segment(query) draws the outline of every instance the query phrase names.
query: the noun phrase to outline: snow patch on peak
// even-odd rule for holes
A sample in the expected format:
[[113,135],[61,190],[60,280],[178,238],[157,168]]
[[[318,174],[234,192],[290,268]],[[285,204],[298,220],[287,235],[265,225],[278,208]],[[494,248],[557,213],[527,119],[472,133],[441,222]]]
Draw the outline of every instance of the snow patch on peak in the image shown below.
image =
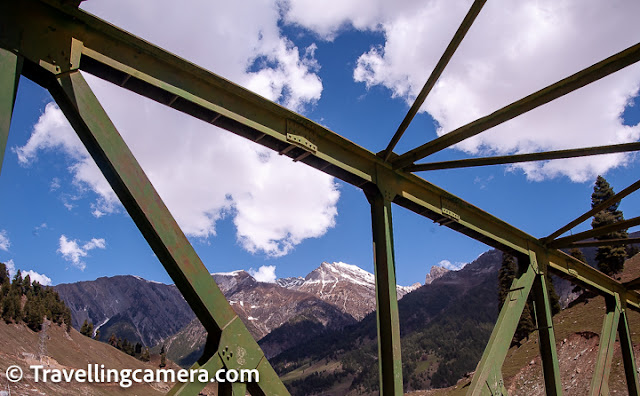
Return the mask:
[[246,272],[243,270],[234,270],[236,271],[228,272],[220,272],[212,273],[209,275],[216,276],[227,276],[234,277],[239,275],[243,272]]

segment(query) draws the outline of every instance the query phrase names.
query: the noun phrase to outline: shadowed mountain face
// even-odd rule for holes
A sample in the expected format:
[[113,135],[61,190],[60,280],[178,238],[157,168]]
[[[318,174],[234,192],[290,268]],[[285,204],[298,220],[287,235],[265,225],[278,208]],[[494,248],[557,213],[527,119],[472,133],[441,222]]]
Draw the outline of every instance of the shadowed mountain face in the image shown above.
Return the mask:
[[69,284],[62,284],[55,287],[61,298],[71,310],[74,328],[79,329],[86,318],[94,324],[94,329],[100,329],[101,340],[107,340],[112,333],[119,337],[125,338],[132,342],[139,342],[149,346],[154,345],[162,339],[174,334],[193,320],[194,314],[175,286],[149,281],[133,276],[100,277],[94,281],[80,282]]
[[[373,275],[355,266],[341,263],[323,264],[304,278],[290,278],[280,279],[275,283],[259,282],[245,271],[237,271],[212,275],[233,308],[255,338],[259,340],[275,329],[287,323],[301,333],[300,337],[284,340],[275,336],[263,347],[269,356],[276,354],[298,342],[302,342],[326,330],[337,329],[356,322],[375,308],[375,284]],[[107,340],[111,334],[150,346],[166,343],[169,357],[181,362],[186,356],[189,363],[198,357],[206,337],[206,333],[175,286],[148,281],[134,276],[117,276],[93,281],[59,285],[55,287],[72,312],[74,328],[79,329],[86,318],[100,331],[102,340]],[[417,286],[399,287],[398,292],[399,298]]]

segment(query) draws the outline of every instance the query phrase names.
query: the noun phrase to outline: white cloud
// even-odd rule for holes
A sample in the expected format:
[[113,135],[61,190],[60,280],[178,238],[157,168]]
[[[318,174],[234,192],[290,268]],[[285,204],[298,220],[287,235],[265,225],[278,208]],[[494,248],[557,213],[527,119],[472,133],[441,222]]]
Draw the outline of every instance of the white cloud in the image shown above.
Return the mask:
[[9,238],[8,239],[8,234],[6,230],[1,230],[0,233],[0,250],[7,251],[11,245]]
[[270,265],[272,266],[266,266],[262,265],[257,271],[252,268],[248,271],[250,275],[254,277],[258,282],[273,283],[276,281],[276,273],[275,275],[276,266]]
[[[571,0],[559,2],[554,0],[521,1],[496,0],[487,3],[421,110],[430,112],[439,125],[438,134],[442,135],[597,62],[636,43],[640,30],[636,17],[640,12],[640,3],[632,0]],[[353,78],[369,86],[379,85],[389,88],[392,95],[412,103],[470,6],[471,0],[445,0],[388,2],[363,0],[316,2],[309,0],[289,0],[286,9],[286,20],[313,30],[325,39],[332,39],[344,26],[381,31],[385,38],[384,46],[372,48],[358,59]],[[460,144],[455,147],[473,155],[506,154],[631,142],[640,139],[640,125],[624,126],[620,115],[640,88],[640,65],[633,65],[628,68]],[[510,169],[522,169],[531,181],[567,175],[573,181],[585,181],[614,167],[624,165],[633,158],[629,153],[515,165]],[[424,142],[433,137],[425,134]]]
[[40,284],[44,286],[49,286],[53,283],[52,282],[51,278],[47,277],[46,275],[35,272],[35,271],[30,270],[28,271],[22,271],[21,274],[23,278],[23,279],[28,275],[30,278],[31,282],[36,281]]
[[[339,195],[338,186],[331,177],[260,147],[243,139],[86,75],[89,82],[157,190],[185,233],[192,237],[206,238],[216,234],[216,221],[230,215],[236,227],[238,243],[251,252],[263,252],[271,256],[283,256],[303,240],[321,236],[335,224]],[[122,0],[108,3],[84,3],[83,7],[147,39],[218,73],[292,109],[300,110],[318,100],[322,90],[313,44],[305,49],[296,48],[278,28],[279,8],[275,0],[251,2],[199,2],[186,7],[176,2],[130,2]],[[39,149],[60,148],[73,162],[69,169],[77,189],[94,191],[98,197],[91,207],[96,218],[117,211],[119,207],[116,197],[68,125],[57,107],[49,104],[26,145],[16,150],[22,163],[33,162]]]
[[[31,281],[36,281],[44,286],[50,286],[52,283],[52,279],[43,274],[41,274],[32,270],[24,271],[26,270],[21,270],[21,275],[23,280],[28,274]],[[11,259],[6,262],[5,264],[10,277],[13,278],[17,272],[15,262]]]
[[16,269],[14,261],[11,259],[5,262],[6,268],[9,274],[9,275],[12,279],[16,272]]
[[450,262],[451,261],[444,259],[446,260],[441,260],[438,264],[438,266],[442,267],[449,270],[456,271],[462,269],[468,263],[456,262],[455,264]]
[[56,251],[61,254],[63,258],[77,268],[83,271],[86,267],[86,265],[82,260],[83,257],[87,257],[89,251],[97,248],[102,249],[106,249],[106,243],[104,239],[92,238],[90,241],[80,245],[77,240],[69,240],[65,235],[61,235],[59,241],[59,249]]

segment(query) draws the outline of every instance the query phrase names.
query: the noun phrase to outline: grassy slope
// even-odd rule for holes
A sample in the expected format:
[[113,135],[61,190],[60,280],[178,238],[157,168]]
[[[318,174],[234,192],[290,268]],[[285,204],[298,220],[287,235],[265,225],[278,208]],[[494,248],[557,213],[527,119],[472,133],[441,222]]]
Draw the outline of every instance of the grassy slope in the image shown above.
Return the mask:
[[[25,376],[21,382],[14,384],[10,384],[11,394],[40,394],[55,395],[59,394],[88,395],[136,395],[145,396],[165,394],[169,389],[170,384],[136,384],[127,389],[122,388],[115,384],[59,383],[34,383],[32,372],[28,369],[29,365],[42,364],[38,358],[42,333],[35,333],[22,324],[6,324],[0,320],[0,390],[6,391],[8,383],[4,373],[7,367],[17,364],[23,369]],[[45,364],[49,363],[51,368],[82,368],[86,369],[89,363],[105,364],[105,368],[154,369],[158,367],[157,356],[154,362],[144,363],[108,345],[83,336],[73,329],[68,335],[63,327],[53,325],[48,328],[46,340],[46,355],[43,360]]]

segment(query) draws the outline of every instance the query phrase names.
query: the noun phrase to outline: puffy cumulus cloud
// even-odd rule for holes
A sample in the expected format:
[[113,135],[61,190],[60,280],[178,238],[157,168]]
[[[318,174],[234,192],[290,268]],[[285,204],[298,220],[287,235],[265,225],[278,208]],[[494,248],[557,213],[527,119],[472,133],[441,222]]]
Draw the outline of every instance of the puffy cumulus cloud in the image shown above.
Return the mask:
[[280,3],[276,0],[207,1],[197,0],[186,4],[167,0],[144,0],[133,2],[125,0],[116,0],[108,2],[84,2],[81,7],[147,40],[237,83],[247,87],[268,98],[296,110],[300,110],[307,104],[317,101],[321,97],[322,83],[316,73],[318,66],[314,59],[314,44],[304,50],[303,54],[282,32],[278,25],[281,17]]
[[[520,1],[496,0],[487,3],[422,108],[431,114],[438,123],[437,135],[442,135],[595,63],[636,43],[640,28],[635,16],[640,14],[640,3],[632,0],[615,0]],[[633,65],[621,71],[475,137],[458,144],[456,148],[474,155],[498,155],[621,143],[637,141],[640,137],[640,125],[624,126],[620,115],[638,92],[640,85],[640,65]],[[396,11],[387,18],[379,14],[367,23],[368,28],[378,25],[387,39],[382,47],[373,48],[359,57],[353,78],[370,86],[379,85],[389,88],[393,96],[403,98],[410,104],[420,90],[470,6],[471,0],[432,0],[425,2],[407,2],[399,5],[413,12]],[[531,180],[539,180],[565,175],[574,181],[585,181],[616,166],[623,165],[632,158],[628,153],[604,156],[515,165],[511,168],[522,169]],[[329,28],[347,22],[357,27],[360,16],[346,12],[332,19],[333,25],[324,20],[328,15],[314,17],[312,13],[306,14],[306,26],[326,32],[313,23]],[[292,20],[303,21],[291,6]],[[381,1],[374,1],[370,8],[379,10]],[[432,137],[424,135],[425,142]]]
[[[263,252],[271,256],[282,256],[304,239],[322,236],[335,222],[339,193],[337,184],[328,176],[259,147],[242,139],[87,75],[88,80],[131,149],[185,233],[190,236],[205,238],[214,235],[216,222],[226,216],[232,216],[237,229],[237,241],[250,252]],[[189,6],[167,1],[150,1],[130,2],[119,0],[114,3],[84,3],[83,8],[204,67],[295,110],[311,105],[321,97],[322,85],[317,73],[319,67],[315,59],[315,44],[301,50],[282,34],[278,25],[280,10],[275,1],[197,2]],[[26,145],[15,150],[24,163],[33,162],[39,149],[60,148],[73,160],[69,169],[77,188],[98,194],[91,211],[98,217],[118,210],[117,198],[68,125],[57,107],[49,104]]]
[[104,239],[100,238],[92,238],[90,241],[83,244],[77,242],[79,240],[69,240],[65,235],[61,235],[59,239],[59,247],[57,252],[61,254],[63,258],[77,268],[83,271],[86,267],[86,265],[82,260],[82,258],[87,257],[90,250],[97,249],[106,249],[106,243]]
[[8,251],[11,245],[10,241],[8,237],[8,234],[6,230],[1,230],[0,233],[0,250],[7,251]]
[[439,266],[449,270],[456,271],[462,269],[468,263],[456,262],[455,264],[450,262],[449,260],[444,259],[439,262],[438,265]]
[[250,275],[254,277],[258,282],[273,283],[276,281],[276,275],[275,273],[276,267],[272,265],[270,266],[266,266],[262,265],[257,271],[252,268],[248,271]]
[[[36,281],[42,285],[46,286],[50,286],[52,284],[52,280],[48,276],[39,273],[32,270],[24,271],[26,270],[21,270],[21,275],[23,279],[28,275],[31,281]],[[6,262],[5,264],[10,277],[13,278],[17,272],[15,262],[11,259]]]

